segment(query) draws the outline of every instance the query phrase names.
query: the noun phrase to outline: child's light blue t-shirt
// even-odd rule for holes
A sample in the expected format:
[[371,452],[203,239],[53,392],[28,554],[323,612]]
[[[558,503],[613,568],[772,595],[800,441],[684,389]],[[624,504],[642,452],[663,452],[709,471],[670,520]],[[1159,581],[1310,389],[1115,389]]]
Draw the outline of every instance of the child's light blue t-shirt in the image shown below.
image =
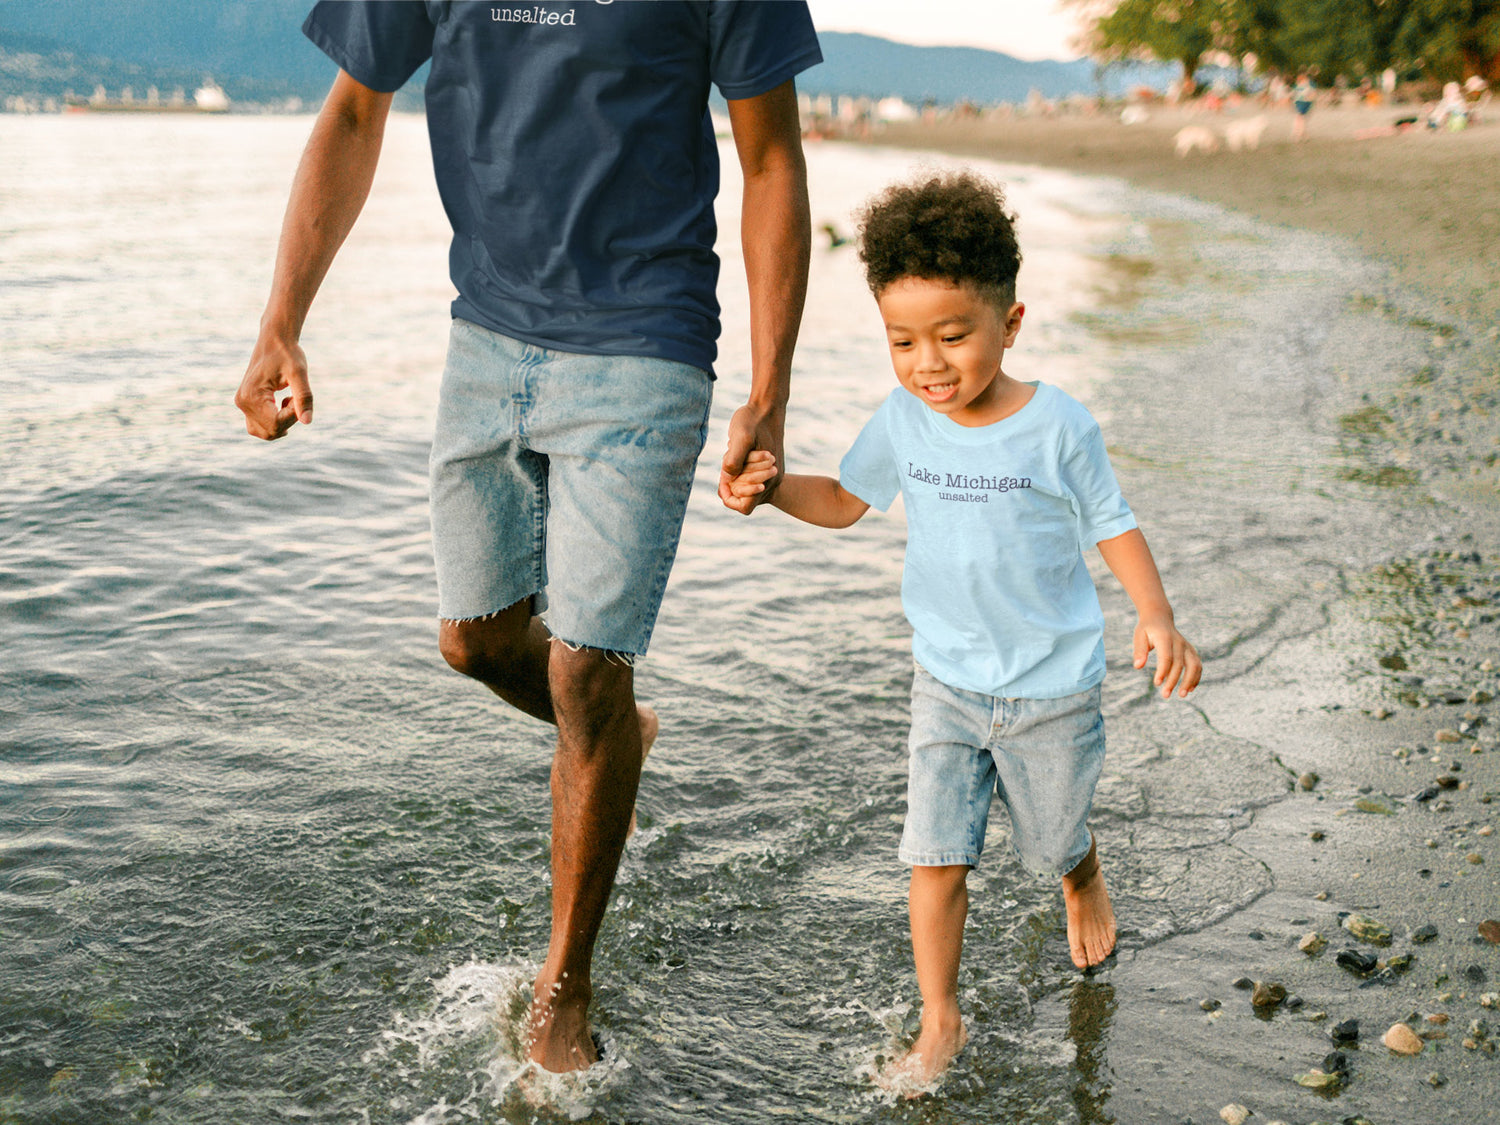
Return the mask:
[[1035,394],[1018,412],[984,427],[965,427],[934,411],[903,388],[895,389],[867,424],[841,463],[840,482],[847,490],[883,512],[902,493],[909,527],[902,591],[903,607],[914,631],[913,653],[922,666],[949,686],[1001,697],[1054,698],[1085,690],[1104,679],[1103,614],[1082,551],[1137,526],[1113,474],[1098,425],[1082,405],[1051,385],[1035,383]]

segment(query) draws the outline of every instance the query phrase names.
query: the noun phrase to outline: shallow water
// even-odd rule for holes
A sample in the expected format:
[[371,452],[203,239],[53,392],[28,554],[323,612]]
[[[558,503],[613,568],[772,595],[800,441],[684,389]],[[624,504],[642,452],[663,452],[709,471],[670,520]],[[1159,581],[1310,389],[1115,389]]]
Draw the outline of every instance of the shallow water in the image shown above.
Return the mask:
[[[0,118],[0,624],[0,1121],[532,1121],[1112,1121],[1105,1061],[1114,1001],[1107,979],[1083,980],[1068,964],[1057,889],[1025,879],[998,831],[976,876],[961,988],[974,1043],[934,1099],[892,1105],[868,1077],[918,1015],[896,846],[902,812],[909,639],[897,596],[904,529],[898,512],[832,535],[766,512],[746,522],[721,511],[712,492],[726,418],[747,387],[748,343],[732,171],[722,199],[725,325],[714,419],[677,566],[639,689],[664,718],[595,966],[606,1066],[550,1087],[518,1064],[521,997],[547,938],[548,732],[446,670],[436,653],[424,464],[447,326],[446,235],[417,118],[394,119],[374,196],[321,294],[304,340],[319,401],[316,425],[270,447],[245,437],[230,399],[249,351],[305,119],[133,120]],[[1322,629],[1345,572],[1430,531],[1427,511],[1339,477],[1333,405],[1358,390],[1321,358],[1328,334],[1387,333],[1397,349],[1418,346],[1347,297],[1369,272],[1313,237],[1259,228],[1206,208],[1058,173],[1000,168],[1021,218],[1027,324],[1010,372],[1057,383],[1093,407],[1188,632],[1210,660],[1207,688],[1257,670],[1282,641]],[[1129,664],[1129,604],[1105,579],[1112,749],[1095,821],[1129,949],[1211,924],[1265,892],[1265,867],[1231,844],[1250,811],[1285,792],[1286,774],[1269,745],[1218,732],[1204,704],[1156,706]],[[891,384],[874,308],[849,247],[815,253],[787,444],[793,467],[828,472]],[[808,151],[815,217],[849,232],[851,207],[920,158],[823,144]]]

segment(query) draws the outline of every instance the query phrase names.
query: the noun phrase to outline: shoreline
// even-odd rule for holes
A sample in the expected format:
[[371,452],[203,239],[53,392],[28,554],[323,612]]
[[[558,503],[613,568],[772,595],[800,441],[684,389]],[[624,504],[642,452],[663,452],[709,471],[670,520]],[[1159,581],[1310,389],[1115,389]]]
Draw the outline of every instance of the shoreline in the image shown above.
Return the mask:
[[[1289,142],[1290,114],[1274,117],[1258,152],[1172,155],[1175,129],[1207,119],[1159,109],[1145,126],[1098,118],[954,120],[889,127],[872,143],[1115,177],[1134,187],[1214,203],[1265,225],[1286,257],[1285,280],[1318,276],[1304,297],[1258,290],[1241,278],[1170,260],[1176,247],[1154,242],[1128,300],[1088,326],[1113,338],[1126,376],[1100,387],[1100,400],[1122,416],[1111,437],[1134,452],[1157,453],[1123,412],[1161,412],[1165,428],[1186,417],[1173,397],[1193,391],[1182,370],[1223,371],[1224,422],[1211,392],[1196,392],[1201,435],[1214,425],[1245,428],[1279,423],[1275,410],[1237,412],[1236,325],[1226,320],[1185,335],[1154,361],[1131,349],[1186,292],[1218,290],[1205,312],[1241,303],[1270,350],[1297,353],[1288,384],[1262,393],[1305,395],[1306,449],[1266,448],[1266,527],[1226,546],[1228,562],[1256,556],[1258,536],[1327,540],[1300,559],[1331,592],[1296,591],[1294,566],[1237,604],[1188,563],[1178,577],[1205,580],[1192,615],[1256,610],[1282,623],[1267,636],[1204,637],[1205,681],[1194,708],[1205,726],[1117,699],[1110,741],[1128,754],[1154,818],[1170,826],[1191,805],[1223,825],[1218,846],[1243,868],[1248,902],[1162,939],[1131,930],[1125,901],[1118,962],[1096,975],[1069,978],[1037,1008],[1041,1025],[1066,1030],[1077,1051],[1075,1100],[1082,1122],[1203,1123],[1240,1104],[1265,1122],[1500,1122],[1487,1092],[1500,1074],[1500,935],[1479,925],[1500,916],[1493,820],[1500,789],[1500,610],[1500,509],[1495,436],[1500,407],[1500,207],[1476,191],[1500,169],[1500,127],[1359,139],[1354,134],[1394,111],[1318,109],[1306,143]],[[1116,795],[1102,792],[1104,870],[1140,863],[1134,827],[1108,821]],[[1414,1059],[1391,1053],[1380,1039],[1398,1021],[1414,1026],[1423,1047]],[[1318,248],[1338,244],[1377,269],[1344,271]],[[1391,931],[1377,941],[1355,936],[1348,920],[1366,914]],[[1219,443],[1186,455],[1184,485],[1197,458],[1241,455]],[[1249,984],[1281,985],[1285,1000],[1256,1006]],[[1369,970],[1347,969],[1338,959],[1350,950],[1370,955]],[[1281,492],[1279,452],[1301,462]],[[1358,1039],[1336,1042],[1331,1029],[1357,1019]],[[1196,530],[1186,523],[1158,533],[1189,543]],[[1338,1050],[1348,1073],[1330,1081]],[[1160,490],[1171,474],[1140,478]],[[1207,228],[1189,217],[1190,240]]]
[[1500,125],[1493,111],[1487,122],[1456,133],[1414,129],[1395,136],[1362,136],[1416,110],[1413,106],[1317,108],[1310,115],[1307,140],[1295,144],[1290,138],[1292,112],[1268,110],[1265,133],[1256,151],[1174,154],[1173,140],[1180,127],[1205,126],[1221,135],[1229,122],[1254,118],[1260,111],[1251,107],[1216,114],[1176,108],[1154,108],[1147,120],[1126,127],[1112,114],[947,119],[887,125],[861,143],[945,152],[1119,178],[1137,186],[1217,203],[1275,225],[1295,227],[1343,237],[1367,256],[1386,263],[1461,319],[1492,324],[1500,319],[1500,202],[1494,187],[1500,180]]

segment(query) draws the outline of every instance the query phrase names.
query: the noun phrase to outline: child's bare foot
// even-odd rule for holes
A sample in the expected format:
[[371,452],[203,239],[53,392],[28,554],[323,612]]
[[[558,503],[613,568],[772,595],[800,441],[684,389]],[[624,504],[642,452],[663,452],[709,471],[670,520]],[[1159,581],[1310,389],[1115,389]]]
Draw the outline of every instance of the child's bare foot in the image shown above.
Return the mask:
[[967,1042],[967,1031],[961,1018],[956,1013],[945,1019],[927,1019],[924,1014],[921,1032],[909,1052],[886,1068],[875,1079],[883,1088],[910,1098],[916,1097],[948,1068]]
[[[641,735],[643,765],[659,732],[659,718],[651,707],[642,704],[637,706]],[[627,832],[627,840],[637,831],[637,817],[633,808]]]
[[1072,960],[1079,969],[1086,969],[1100,964],[1113,952],[1116,942],[1116,927],[1114,914],[1093,841],[1089,853],[1075,868],[1063,877],[1062,884],[1067,916],[1068,938]]

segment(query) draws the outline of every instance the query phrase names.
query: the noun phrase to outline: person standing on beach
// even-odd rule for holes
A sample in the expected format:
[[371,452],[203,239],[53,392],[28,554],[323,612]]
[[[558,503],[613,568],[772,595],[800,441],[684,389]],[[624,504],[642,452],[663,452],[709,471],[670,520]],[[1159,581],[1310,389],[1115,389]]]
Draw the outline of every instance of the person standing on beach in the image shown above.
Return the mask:
[[433,0],[320,0],[302,29],[340,68],[299,166],[282,230],[270,299],[236,400],[251,435],[271,441],[313,418],[313,400],[299,335],[317,289],[362,207],[373,179],[392,95],[430,58],[425,106],[438,187],[454,231],[449,263],[457,295],[431,458],[433,540],[439,588],[440,650],[450,665],[559,731],[552,769],[552,931],[546,959],[534,983],[528,1055],[548,1071],[580,1070],[598,1060],[589,1025],[592,953],[630,824],[644,755],[658,730],[655,714],[634,700],[633,659],[645,653],[676,549],[696,461],[705,439],[719,326],[714,212],[719,156],[707,104],[711,84],[725,96],[744,181],[742,232],[751,310],[752,390],[729,424],[729,447],[743,460],[756,447],[781,453],[790,368],[807,282],[811,227],[793,76],[822,60],[805,2],[556,0],[519,7]]
[[1307,120],[1315,102],[1315,88],[1310,76],[1306,71],[1298,75],[1293,91],[1293,106],[1295,114],[1293,125],[1293,140],[1300,142],[1306,138]]

